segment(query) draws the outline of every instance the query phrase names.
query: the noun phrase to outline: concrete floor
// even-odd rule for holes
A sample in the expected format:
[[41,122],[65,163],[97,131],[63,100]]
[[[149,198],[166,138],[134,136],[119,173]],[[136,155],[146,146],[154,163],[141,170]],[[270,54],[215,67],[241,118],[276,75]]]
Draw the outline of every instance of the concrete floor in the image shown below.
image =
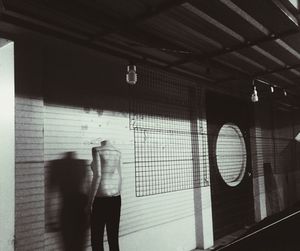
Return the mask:
[[232,242],[237,239],[241,236],[246,232],[248,228],[246,227],[242,229],[232,233],[219,239],[215,241],[214,246],[207,249],[196,249],[192,251],[212,251],[217,248],[223,246],[224,246]]

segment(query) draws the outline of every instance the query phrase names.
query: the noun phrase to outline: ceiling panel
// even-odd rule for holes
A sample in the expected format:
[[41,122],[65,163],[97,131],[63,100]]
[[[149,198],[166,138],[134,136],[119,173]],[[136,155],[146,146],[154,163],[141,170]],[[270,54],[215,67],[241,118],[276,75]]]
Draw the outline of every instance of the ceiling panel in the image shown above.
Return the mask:
[[[64,0],[70,3],[70,4],[78,2],[80,2],[81,5],[86,7],[86,9],[92,9],[90,10],[96,11],[100,13],[104,11],[105,9],[106,15],[122,20],[135,17],[141,13],[147,11],[148,7],[143,1],[131,0],[124,1],[122,0],[113,0],[113,2],[110,0],[96,0],[92,1],[82,0],[77,0],[73,1],[69,0],[68,1]],[[158,1],[157,5],[158,4],[162,1]]]
[[10,11],[17,13],[26,19],[33,20],[38,22],[42,25],[46,26],[48,25],[76,33],[80,34],[84,34],[88,35],[97,32],[102,32],[107,26],[107,24],[101,26],[91,18],[83,18],[83,15],[79,18],[74,12],[78,13],[78,10],[72,11],[72,7],[67,10],[67,6],[58,4],[53,0],[51,7],[47,2],[41,1],[37,2],[32,0],[26,0],[22,1],[18,0],[10,0],[5,2],[5,8]]
[[271,55],[271,59],[269,55],[269,54],[263,51],[263,52],[260,50],[256,50],[256,48],[250,47],[237,51],[241,54],[248,58],[257,62],[258,62],[266,67],[266,69],[273,69],[279,67],[281,62],[276,58],[277,59],[273,59],[273,55]]
[[212,17],[222,24],[228,27],[234,31],[239,34],[247,40],[255,40],[263,36],[261,32],[252,26],[245,20],[240,16],[230,9],[219,0],[213,0],[207,1],[203,0],[199,1],[198,0],[194,0],[190,2],[196,7],[200,9],[208,15]]
[[[225,32],[220,30],[216,26],[209,22],[205,20],[205,18],[195,14],[194,12],[190,11],[182,6],[181,6],[174,8],[166,14],[170,17],[183,24],[202,34],[204,36],[219,43],[224,47],[229,47],[234,45],[238,43],[239,41]],[[199,15],[198,11],[200,11],[201,10],[196,10]]]
[[239,83],[242,90],[256,76],[264,77],[271,82],[279,83],[286,87],[296,85],[300,87],[300,68],[282,70],[286,67],[293,66],[297,67],[300,63],[300,32],[295,34],[298,28],[279,7],[274,4],[273,0],[191,0],[187,2],[176,0],[113,0],[46,0],[42,1],[30,0],[3,0],[7,11],[4,15],[0,12],[0,20],[13,20],[14,24],[23,27],[50,34],[57,34],[60,38],[65,33],[68,39],[83,45],[101,49],[108,45],[112,54],[117,53],[122,57],[129,55],[140,60],[156,62],[159,67],[166,65],[165,69],[180,69],[193,75],[199,74],[205,79],[221,80],[236,79],[234,85]]
[[192,63],[187,63],[181,66],[184,67],[186,69],[191,69],[195,72],[201,73],[209,78],[216,80],[224,79],[230,77],[227,72],[222,71],[213,66],[208,63],[204,65],[204,64],[201,65],[196,62]]
[[263,79],[273,85],[282,86],[280,87],[288,88],[292,86],[293,84],[289,81],[285,80],[285,77],[284,77],[279,74],[268,74],[270,75],[265,75],[264,74]]
[[173,54],[164,52],[157,47],[152,47],[136,42],[133,40],[127,39],[121,36],[116,34],[112,34],[112,35],[105,37],[109,44],[110,43],[117,43],[126,47],[128,47],[128,49],[133,50],[140,53],[144,56],[153,57],[169,63],[171,63],[176,60],[177,60],[179,55],[181,54],[177,54],[177,56],[174,52]]
[[275,33],[281,32],[290,29],[294,29],[295,25],[278,7],[274,4],[272,0],[253,0],[249,1],[245,0],[230,0],[234,3],[247,12],[251,16],[260,23],[267,28],[270,32]]
[[[146,28],[147,32],[156,34],[156,35],[169,41],[173,41],[175,43],[183,43],[183,47],[187,46],[191,48],[195,48],[196,52],[212,51],[217,49],[222,48],[221,43],[206,36],[200,31],[194,29],[183,23],[179,21],[174,19],[168,15],[160,15],[147,21],[143,23],[144,27]],[[160,25],[163,23],[165,25]]]
[[300,77],[300,73],[299,69],[297,70],[284,70],[279,72],[279,74],[291,80],[294,80],[299,78]]
[[[261,65],[254,61],[255,62],[251,63],[240,57],[234,54],[230,53],[228,54],[227,54],[217,57],[216,60],[220,59],[221,60],[224,62],[230,62],[230,64],[234,65],[239,68],[248,73],[248,75],[253,75],[258,72],[264,70],[266,70]],[[256,63],[257,65],[254,64]]]
[[300,29],[298,34],[293,34],[295,35],[288,36],[282,39],[283,41],[293,48],[299,52],[300,52]]
[[266,42],[261,44],[260,43],[259,47],[270,53],[272,55],[283,61],[288,65],[291,65],[299,63],[299,59],[293,55],[287,50],[282,47],[282,46],[275,42]]

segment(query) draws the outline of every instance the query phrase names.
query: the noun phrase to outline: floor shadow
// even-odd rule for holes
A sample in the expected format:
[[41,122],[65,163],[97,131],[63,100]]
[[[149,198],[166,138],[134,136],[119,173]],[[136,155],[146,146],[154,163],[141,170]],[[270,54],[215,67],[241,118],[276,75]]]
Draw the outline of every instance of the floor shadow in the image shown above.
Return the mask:
[[76,152],[66,152],[61,159],[50,161],[47,167],[47,179],[46,183],[47,185],[46,190],[48,193],[48,208],[46,205],[46,214],[52,215],[50,223],[48,225],[48,232],[58,232],[61,234],[61,238],[63,242],[64,251],[80,251],[84,249],[87,227],[87,217],[84,210],[87,202],[87,196],[84,192],[84,185],[87,174],[87,162],[76,158]]

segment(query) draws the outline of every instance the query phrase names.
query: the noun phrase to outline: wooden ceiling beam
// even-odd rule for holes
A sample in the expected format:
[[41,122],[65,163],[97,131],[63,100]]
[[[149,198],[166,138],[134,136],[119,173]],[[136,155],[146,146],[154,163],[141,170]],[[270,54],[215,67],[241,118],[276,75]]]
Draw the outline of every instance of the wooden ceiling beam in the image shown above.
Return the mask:
[[[90,43],[84,38],[86,37],[78,36],[62,29],[56,29],[51,26],[46,26],[46,27],[42,24],[18,17],[9,15],[5,13],[0,13],[0,21],[14,25],[18,27],[32,31],[49,36],[57,38],[88,48],[113,56],[132,62],[139,64],[147,65],[152,67],[161,69],[168,64],[168,62],[150,55],[137,52],[133,50],[128,47],[117,44],[111,42],[107,43],[100,41],[97,43]],[[190,70],[178,67],[176,68],[166,70],[167,72],[179,75],[191,80],[192,81],[197,82],[201,81],[204,85],[208,83],[214,83],[215,79],[200,73],[196,73]]]
[[[268,30],[264,25],[259,22],[254,18],[238,6],[231,0],[220,0],[221,2],[239,16],[266,36],[272,36],[273,33]],[[297,58],[298,59],[300,59],[300,53],[298,52],[293,48],[281,39],[287,36],[283,35],[282,35],[273,40],[275,43],[284,49],[293,56]],[[294,28],[291,30],[295,30],[296,34],[298,29],[299,32],[300,31],[299,27],[297,23],[299,23],[291,19],[289,15],[284,11],[287,9],[283,9],[281,5],[276,4],[276,2],[279,3],[279,1],[278,0],[274,0],[272,1],[268,1],[267,3],[271,4],[277,8],[279,9],[279,11],[283,12],[287,20],[291,23]],[[287,63],[285,62],[285,64],[289,64]],[[289,34],[292,35],[294,34]]]
[[117,33],[117,32],[126,30],[135,26],[139,23],[158,15],[171,9],[186,2],[188,2],[188,0],[169,0],[155,7],[150,7],[145,11],[136,16],[136,17],[125,22],[120,23],[113,28],[97,34],[91,39],[96,40],[97,40],[109,35],[113,33]]
[[[294,25],[295,28],[285,31],[277,33],[272,33],[266,29],[263,25],[257,22],[256,20],[246,13],[241,17],[243,18],[260,31],[265,35],[261,38],[254,41],[245,41],[243,37],[237,37],[240,43],[230,48],[224,48],[207,53],[199,54],[196,55],[194,54],[189,55],[178,60],[169,65],[168,67],[172,67],[177,66],[195,61],[200,62],[210,60],[228,53],[232,53],[236,52],[240,50],[258,46],[261,44],[268,42],[275,42],[285,49],[294,56],[298,58],[298,53],[292,48],[282,41],[283,38],[300,33],[300,30],[298,26]],[[242,15],[239,7],[234,4],[231,0],[221,0],[225,5],[233,11],[240,15]],[[225,29],[228,34],[235,37],[239,34],[232,34],[232,31],[229,29]],[[191,11],[196,12],[195,8],[191,5],[187,4],[187,8],[191,9]],[[217,28],[222,28],[219,23],[216,22],[215,24]],[[276,64],[280,61],[276,58]],[[288,63],[284,62],[283,64],[285,65]],[[272,57],[271,60],[275,60]],[[201,16],[198,12],[197,14]],[[260,51],[257,52],[261,53]]]
[[[128,32],[128,33],[124,32],[120,33],[122,37],[135,40],[141,42],[140,46],[146,48],[150,48],[159,50],[163,52],[172,56],[176,55],[178,57],[178,53],[176,54],[175,51],[179,51],[188,53],[192,53],[184,47],[176,43],[176,41],[171,42],[161,38],[154,36],[149,36],[149,34],[144,32],[144,31],[139,29],[135,29]],[[203,59],[200,56],[195,58],[193,61],[201,63],[207,68],[214,68],[223,72],[229,74],[242,77],[249,76],[248,72],[243,71],[237,67],[235,67],[229,64],[226,64],[221,61],[214,60],[208,59],[204,61],[200,59]],[[172,64],[168,63],[162,68],[168,69],[177,68],[181,66],[179,65],[169,66]],[[98,41],[105,41],[104,38]],[[168,47],[159,46],[160,44]],[[208,77],[210,75],[202,75]],[[128,45],[129,47],[133,47],[129,44]],[[132,46],[139,46],[138,44]],[[170,48],[167,51],[166,48]],[[93,43],[97,43],[96,41]]]
[[[282,72],[294,69],[300,68],[300,62],[299,64],[295,64],[283,67],[276,68],[271,70],[267,70],[258,72],[257,73],[252,75],[248,78],[240,78],[240,79],[235,77],[231,78],[227,78],[222,80],[217,81],[217,83],[233,81],[238,80],[251,80],[257,78],[266,76],[274,74],[279,74]],[[290,84],[291,86],[295,86],[295,84],[293,84],[293,80],[297,79],[295,78],[291,79],[286,79],[289,81],[284,81]],[[276,84],[279,86],[280,86],[280,84]],[[299,79],[300,79],[300,78],[296,78]]]
[[[300,68],[300,62],[299,64],[295,64],[283,67],[276,68],[271,70],[261,71],[254,74],[249,77],[243,78],[233,77],[227,78],[220,80],[217,81],[216,84],[220,84],[222,83],[240,80],[247,81],[251,81],[254,79],[258,78],[263,77],[274,74],[279,74],[282,72],[293,69]],[[300,87],[299,87],[293,83],[295,79],[288,79],[284,81],[290,86],[296,88],[298,88],[298,93],[296,94],[300,95]],[[279,84],[278,83],[280,80],[276,83],[273,84],[276,85],[282,88],[285,88]],[[285,79],[285,77],[281,77],[284,79]]]
[[238,44],[229,48],[224,48],[212,52],[195,55],[191,55],[183,58],[170,64],[169,67],[178,66],[189,62],[196,61],[198,62],[203,61],[209,60],[226,54],[238,51],[244,49],[250,48],[254,46],[258,46],[263,43],[270,42],[300,33],[300,31],[297,27],[296,29],[294,29],[282,32],[276,34],[272,34],[253,41],[248,41],[241,43]]
[[276,0],[272,0],[275,5],[292,21],[297,27],[299,24],[298,18],[294,15],[295,14],[291,12],[288,7],[284,6],[286,5],[281,2],[282,1]]

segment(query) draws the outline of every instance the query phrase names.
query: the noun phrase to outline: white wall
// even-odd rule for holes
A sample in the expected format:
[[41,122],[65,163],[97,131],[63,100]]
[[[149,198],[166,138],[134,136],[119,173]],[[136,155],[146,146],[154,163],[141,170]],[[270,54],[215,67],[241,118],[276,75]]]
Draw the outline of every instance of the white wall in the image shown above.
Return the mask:
[[[135,197],[135,182],[134,147],[133,131],[129,130],[129,114],[105,110],[100,114],[95,110],[88,111],[81,108],[46,103],[44,113],[45,132],[44,136],[45,142],[45,152],[46,170],[51,169],[51,162],[62,158],[63,154],[69,151],[76,151],[76,158],[85,160],[88,165],[91,161],[91,147],[98,144],[97,139],[109,138],[122,153],[123,166],[122,170],[123,180],[122,203],[122,211],[120,229],[120,241],[121,249],[130,251],[149,250],[165,251],[170,250],[186,251],[191,250],[198,245],[212,246],[212,240],[208,241],[201,229],[195,228],[205,226],[209,236],[212,236],[211,212],[209,187],[200,189],[197,198],[193,189],[142,197]],[[61,244],[58,240],[61,233],[47,232],[45,238],[46,250],[61,249]],[[50,194],[46,198],[46,203],[51,198],[51,208],[46,205],[46,214],[59,215],[53,211],[59,209],[59,200],[58,195]],[[200,205],[197,209],[200,216],[195,219],[195,201],[201,200]],[[201,241],[197,241],[199,232],[201,232]],[[205,212],[201,213],[201,206],[205,208]],[[57,209],[52,206],[58,204]],[[196,220],[202,222],[196,224]]]
[[[46,231],[44,221],[48,222],[49,210],[47,202],[50,197],[46,188],[46,203],[44,202],[44,180],[47,188],[48,179],[47,172],[51,161],[60,160],[66,152],[76,152],[76,158],[86,161],[88,172],[91,159],[91,147],[100,143],[94,139],[110,137],[121,151],[123,159],[123,176],[122,211],[120,231],[120,242],[122,250],[160,250],[190,250],[196,247],[208,247],[213,245],[212,221],[210,197],[210,186],[142,197],[135,197],[134,132],[129,127],[129,100],[117,97],[103,97],[102,88],[107,83],[117,86],[124,85],[124,66],[127,62],[121,62],[79,47],[60,44],[58,49],[53,44],[47,46],[18,42],[16,48],[17,89],[16,94],[16,226],[17,250],[63,250],[62,230]],[[183,99],[188,89],[173,87],[173,82],[181,81],[158,72],[145,70],[143,75],[139,67],[140,76],[153,76],[146,84],[145,89],[159,90],[158,85],[167,86],[161,91]],[[207,139],[204,135],[206,131],[205,120],[200,119],[197,123],[199,133],[200,159],[201,174],[208,171]],[[176,120],[175,127],[181,128],[184,124],[186,131],[190,130],[190,121],[175,115]],[[190,134],[180,138],[189,145],[191,140]],[[51,206],[57,209],[60,203],[52,200]],[[156,126],[163,125],[165,120],[158,118]],[[172,112],[166,104],[165,110],[177,115],[178,109]],[[193,164],[189,159],[187,165],[192,170]],[[89,246],[88,237],[85,246]],[[190,153],[192,149],[185,149]],[[86,175],[90,178],[90,172]]]
[[0,250],[11,251],[9,250],[14,250],[14,223],[15,201],[15,163],[15,146],[14,141],[15,139],[14,112],[14,44],[15,43],[11,42],[0,48],[0,115],[1,113],[0,134],[1,141],[0,148],[0,171],[1,169],[0,178]]
[[[104,58],[96,54],[91,55],[82,50],[60,49],[54,50],[51,45],[46,51],[44,85],[45,102],[44,111],[44,157],[46,168],[45,182],[49,180],[48,174],[56,161],[62,159],[65,153],[71,151],[76,152],[76,158],[83,160],[87,163],[87,178],[90,178],[91,147],[98,145],[101,140],[106,139],[112,140],[122,153],[123,167],[122,211],[120,229],[120,244],[122,250],[155,250],[159,251],[176,250],[191,250],[197,246],[208,247],[213,245],[211,206],[209,186],[199,189],[189,189],[137,197],[135,189],[135,163],[134,132],[130,127],[130,113],[128,109],[130,105],[134,106],[139,111],[148,108],[149,103],[142,101],[132,104],[128,98],[103,96],[102,91],[106,83],[115,85],[117,90],[125,85],[122,70],[127,63]],[[158,138],[151,138],[149,145],[153,156],[159,156],[160,148],[156,150],[151,146],[155,143],[163,143],[167,149],[171,143],[174,152],[184,151],[187,157],[186,166],[192,170],[193,166],[191,152],[191,137],[188,133],[191,128],[191,123],[185,109],[161,104],[159,108],[163,112],[175,118],[168,120],[162,115],[153,117],[145,115],[143,121],[147,120],[154,122],[150,126],[160,129],[169,126],[175,130],[187,130],[185,134],[169,141],[160,142]],[[173,83],[180,80],[167,78],[165,74],[154,71],[139,68],[140,79],[137,88],[143,86],[144,90],[152,91],[160,90],[159,85],[163,86],[162,91],[179,99],[184,99],[188,89],[183,86],[177,87]],[[59,213],[60,201],[59,194],[46,189],[46,219],[50,218]],[[62,250],[62,244],[59,240],[62,233],[46,231],[45,238],[45,250]],[[202,142],[203,138],[199,133],[200,168],[208,169],[208,155],[202,152],[207,150],[207,146],[202,149],[208,142]],[[81,99],[77,99],[77,88],[85,84],[85,93],[81,94]],[[190,147],[182,150],[179,144],[173,144],[177,138],[183,144]],[[202,133],[204,120],[198,119],[198,131]],[[171,83],[160,83],[160,78]],[[90,245],[87,239],[86,247]],[[149,105],[154,108],[155,103]]]

